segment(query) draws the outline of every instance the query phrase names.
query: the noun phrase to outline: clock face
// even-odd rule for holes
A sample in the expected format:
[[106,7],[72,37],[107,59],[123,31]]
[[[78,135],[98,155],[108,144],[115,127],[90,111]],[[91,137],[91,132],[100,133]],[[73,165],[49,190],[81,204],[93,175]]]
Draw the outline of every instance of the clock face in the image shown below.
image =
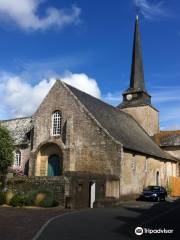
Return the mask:
[[126,98],[128,101],[132,100],[132,94],[128,94],[126,97]]

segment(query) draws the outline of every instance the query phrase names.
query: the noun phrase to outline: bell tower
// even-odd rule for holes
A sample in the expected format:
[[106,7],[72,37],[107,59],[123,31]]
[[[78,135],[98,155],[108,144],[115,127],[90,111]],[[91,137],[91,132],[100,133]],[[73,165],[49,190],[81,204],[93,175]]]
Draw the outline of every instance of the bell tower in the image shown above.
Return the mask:
[[141,42],[139,26],[139,20],[138,16],[136,16],[135,25],[134,37],[133,50],[132,58],[131,73],[130,82],[129,86],[127,90],[123,92],[123,99],[122,103],[117,107],[127,113],[128,113],[134,117],[136,121],[140,124],[149,135],[152,136],[156,133],[159,132],[159,112],[152,106],[151,101],[151,97],[146,90],[145,86],[143,62],[142,57]]

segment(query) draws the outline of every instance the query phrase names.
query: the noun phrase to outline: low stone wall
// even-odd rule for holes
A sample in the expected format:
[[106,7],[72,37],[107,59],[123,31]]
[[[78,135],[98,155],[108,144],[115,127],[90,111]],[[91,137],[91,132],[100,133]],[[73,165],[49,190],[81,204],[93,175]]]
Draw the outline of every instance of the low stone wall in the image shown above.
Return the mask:
[[24,192],[41,189],[45,189],[53,191],[55,196],[55,200],[59,202],[60,205],[66,208],[86,208],[90,206],[90,191],[92,183],[96,183],[95,192],[96,200],[105,198],[106,188],[106,181],[114,180],[114,176],[109,176],[94,174],[86,172],[68,172],[62,176],[54,177],[15,177],[8,180],[9,188],[13,189],[17,191]]
[[26,192],[34,190],[42,189],[46,189],[51,191],[53,192],[55,196],[55,200],[59,202],[60,205],[65,206],[65,194],[66,186],[68,183],[68,182],[64,176],[62,176],[58,177],[15,177],[13,178],[8,180],[8,187],[19,192]]

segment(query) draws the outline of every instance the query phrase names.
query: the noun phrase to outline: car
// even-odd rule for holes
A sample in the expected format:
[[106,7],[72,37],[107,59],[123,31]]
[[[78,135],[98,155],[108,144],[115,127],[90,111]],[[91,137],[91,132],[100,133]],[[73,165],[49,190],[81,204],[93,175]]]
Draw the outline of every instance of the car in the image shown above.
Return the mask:
[[167,196],[167,192],[165,188],[161,186],[147,186],[147,187],[142,190],[144,191],[140,194],[140,198],[138,199],[143,200],[159,201],[163,200],[164,202]]

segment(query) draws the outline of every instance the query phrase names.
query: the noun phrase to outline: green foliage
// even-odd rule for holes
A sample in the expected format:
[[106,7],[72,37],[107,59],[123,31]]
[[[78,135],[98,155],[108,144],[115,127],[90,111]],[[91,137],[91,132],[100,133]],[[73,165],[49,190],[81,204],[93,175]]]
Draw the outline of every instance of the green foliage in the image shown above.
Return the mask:
[[169,196],[170,194],[171,196],[172,190],[172,185],[170,181],[169,180],[166,184],[166,190]]
[[1,205],[5,204],[6,200],[4,192],[0,192],[0,205]]
[[10,202],[10,205],[14,207],[20,206],[21,207],[25,205],[25,196],[23,194],[19,194],[19,193],[15,195],[14,195]]
[[[57,203],[54,199],[54,195],[51,191],[47,190],[38,190],[34,191],[29,191],[29,192],[25,194],[26,193],[18,193],[13,196],[9,202],[10,205],[15,207],[20,206],[20,207],[25,206],[37,206],[46,208],[47,207],[51,207],[58,206],[58,201]],[[5,203],[5,200],[4,201]]]
[[24,199],[24,205],[27,206],[33,206],[35,201],[35,197],[37,193],[37,191],[29,191],[29,192],[25,194]]
[[9,190],[5,192],[5,198],[6,204],[9,204],[11,200],[14,196],[16,193],[13,191],[11,190]]
[[[54,205],[54,195],[51,191],[47,190],[40,190],[37,192],[36,199],[36,205],[42,207],[46,208],[47,207],[53,207]],[[38,196],[40,196],[39,199],[38,198],[37,200]]]
[[7,173],[8,167],[12,165],[14,157],[14,152],[13,154],[14,148],[14,142],[11,136],[9,131],[4,127],[0,125],[0,173],[5,174]]

